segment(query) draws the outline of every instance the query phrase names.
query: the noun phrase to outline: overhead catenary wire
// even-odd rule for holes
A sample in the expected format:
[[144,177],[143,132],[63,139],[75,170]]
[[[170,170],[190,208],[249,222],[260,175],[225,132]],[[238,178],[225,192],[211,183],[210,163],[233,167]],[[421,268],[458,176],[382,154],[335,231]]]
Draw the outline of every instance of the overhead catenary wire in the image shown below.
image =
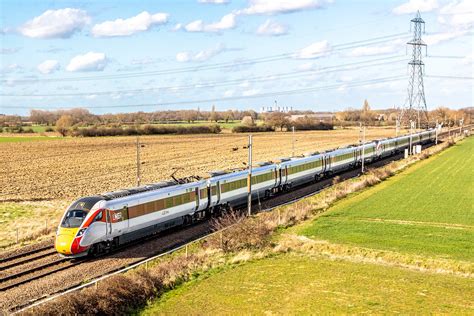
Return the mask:
[[462,76],[456,76],[438,75],[425,75],[425,77],[430,78],[445,79],[449,79],[466,80],[474,80],[474,77]]
[[[94,76],[72,77],[56,78],[14,79],[16,78],[1,79],[2,82],[12,81],[16,83],[38,83],[55,82],[78,81],[103,80],[112,79],[124,79],[138,77],[154,76],[161,75],[183,73],[224,68],[269,62],[292,58],[297,59],[308,59],[306,58],[299,58],[299,51],[268,56],[246,59],[242,61],[237,61],[217,63],[204,65],[186,67],[174,68],[160,70],[120,74],[115,74]],[[372,45],[394,40],[407,35],[406,31],[405,33],[398,33],[369,39],[350,42],[334,45],[313,55],[317,56],[331,52],[353,48],[360,46],[359,44]]]
[[[134,107],[151,107],[164,106],[177,105],[194,104],[214,102],[221,102],[237,100],[249,99],[287,95],[298,93],[312,92],[328,90],[343,87],[354,87],[362,85],[372,84],[398,80],[407,77],[398,75],[399,76],[394,76],[372,79],[361,81],[357,81],[345,83],[344,82],[326,86],[313,87],[279,91],[250,95],[235,96],[229,97],[216,98],[202,99],[182,101],[162,102],[143,104],[108,105],[100,106],[85,106],[81,108],[89,109],[125,108]],[[63,107],[53,107],[49,106],[45,107],[25,106],[4,106],[4,108],[15,108],[38,109],[47,109],[51,110],[56,109],[66,109]]]
[[[205,88],[231,85],[249,82],[253,82],[255,83],[283,79],[289,79],[302,76],[310,76],[318,74],[322,74],[336,72],[349,71],[369,67],[377,66],[394,63],[405,60],[405,58],[401,59],[402,55],[391,56],[373,59],[343,64],[324,67],[317,69],[302,70],[258,76],[225,80],[200,83],[198,84],[189,84],[177,86],[163,86],[148,88],[124,90],[95,91],[75,93],[51,93],[47,94],[43,93],[35,94],[8,94],[2,93],[0,96],[9,97],[56,97],[77,96],[100,95],[109,95],[127,93],[135,93],[162,90],[177,90],[193,88]],[[387,60],[393,60],[388,62],[369,64],[364,66],[354,67],[352,66],[362,65],[379,61],[385,61]]]

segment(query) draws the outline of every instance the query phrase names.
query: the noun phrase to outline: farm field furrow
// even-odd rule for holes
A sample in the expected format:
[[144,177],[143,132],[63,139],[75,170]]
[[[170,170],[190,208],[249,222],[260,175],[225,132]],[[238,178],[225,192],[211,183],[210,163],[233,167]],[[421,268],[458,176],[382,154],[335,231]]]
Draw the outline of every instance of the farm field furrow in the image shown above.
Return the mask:
[[[0,143],[1,166],[0,181],[2,185],[0,192],[0,201],[26,201],[38,199],[58,199],[73,198],[83,195],[99,193],[135,185],[136,177],[136,152],[135,137],[109,137],[105,138],[90,138],[68,139],[44,142]],[[148,136],[139,138],[144,146],[141,150],[142,170],[142,183],[155,182],[170,179],[170,175],[176,168],[178,177],[193,175],[206,176],[208,171],[240,167],[244,167],[243,162],[247,162],[247,150],[243,148],[247,142],[247,136],[240,134],[224,134],[218,135]],[[357,142],[359,138],[359,131],[355,129],[345,130],[305,132],[296,133],[295,153],[300,154],[310,151],[323,150]],[[279,157],[290,156],[292,149],[292,133],[269,133],[254,135],[254,162],[273,160]],[[372,139],[393,136],[393,129],[374,129],[368,131],[367,138]]]

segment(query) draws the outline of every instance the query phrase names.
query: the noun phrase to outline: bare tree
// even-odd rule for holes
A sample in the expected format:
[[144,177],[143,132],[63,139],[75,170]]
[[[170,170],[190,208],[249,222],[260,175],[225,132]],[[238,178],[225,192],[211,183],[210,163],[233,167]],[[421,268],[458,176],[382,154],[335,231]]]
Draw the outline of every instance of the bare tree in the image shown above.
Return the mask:
[[63,137],[66,136],[70,128],[72,127],[73,123],[73,118],[69,115],[63,115],[57,120],[56,125],[56,129]]

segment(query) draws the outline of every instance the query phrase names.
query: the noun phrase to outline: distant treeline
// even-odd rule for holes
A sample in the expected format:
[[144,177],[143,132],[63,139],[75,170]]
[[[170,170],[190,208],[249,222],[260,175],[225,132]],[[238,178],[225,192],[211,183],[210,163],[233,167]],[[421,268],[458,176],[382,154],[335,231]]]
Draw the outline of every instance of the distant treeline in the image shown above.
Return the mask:
[[120,136],[143,135],[154,135],[177,134],[216,134],[221,132],[221,129],[219,125],[200,126],[158,126],[146,125],[143,127],[129,127],[125,128],[115,127],[90,127],[77,129],[73,129],[70,133],[72,136],[79,137],[89,137],[112,136]]

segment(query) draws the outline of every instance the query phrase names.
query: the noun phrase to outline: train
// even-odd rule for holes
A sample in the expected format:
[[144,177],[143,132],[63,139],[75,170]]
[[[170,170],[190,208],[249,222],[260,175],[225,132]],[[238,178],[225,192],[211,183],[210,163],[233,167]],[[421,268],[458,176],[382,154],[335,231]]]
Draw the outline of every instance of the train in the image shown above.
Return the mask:
[[177,226],[186,226],[198,221],[239,207],[247,203],[249,181],[251,181],[251,200],[264,199],[288,190],[293,187],[319,181],[325,177],[360,166],[363,160],[367,163],[397,154],[414,145],[426,145],[435,141],[436,131],[432,129],[408,135],[372,141],[359,145],[355,145],[323,152],[312,152],[299,157],[282,158],[275,162],[261,163],[251,169],[251,177],[248,169],[224,172],[211,172],[209,178],[182,183],[174,181],[165,181],[92,196],[82,197],[71,203],[63,214],[57,229],[55,241],[55,249],[63,257],[73,258],[104,253],[123,245]]

